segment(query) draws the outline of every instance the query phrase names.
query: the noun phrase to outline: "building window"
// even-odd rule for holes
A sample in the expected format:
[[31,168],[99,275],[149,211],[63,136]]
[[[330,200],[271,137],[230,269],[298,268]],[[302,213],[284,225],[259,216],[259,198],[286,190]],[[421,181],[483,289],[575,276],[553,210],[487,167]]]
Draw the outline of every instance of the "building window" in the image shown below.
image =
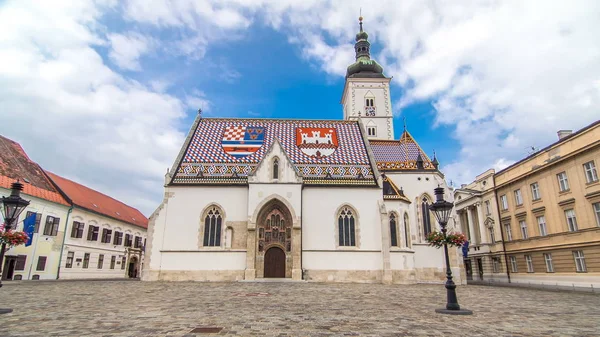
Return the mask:
[[15,266],[15,270],[17,271],[21,271],[25,270],[26,261],[27,259],[27,255],[19,255],[18,254],[17,259]]
[[552,259],[552,255],[548,253],[543,253],[544,256],[546,267],[547,272],[550,273],[554,272]]
[[103,264],[104,256],[103,254],[99,254],[98,262],[97,265],[97,269],[101,269],[103,268]]
[[502,210],[508,210],[508,206],[507,197],[506,195],[502,195],[500,198],[501,202]]
[[596,221],[598,226],[600,227],[600,202],[596,202],[598,203],[594,203],[593,206],[595,214]]
[[279,177],[279,161],[276,157],[273,162],[273,179],[278,179]]
[[489,232],[490,242],[493,244],[495,244],[496,241],[495,238],[494,228],[492,227],[490,227],[488,228]]
[[429,203],[427,198],[423,198],[421,206],[422,220],[424,235],[426,237],[430,234],[432,230],[431,225],[431,221],[429,207]]
[[578,230],[577,222],[575,213],[574,209],[567,209],[569,210],[565,210],[565,214],[568,226],[569,231],[573,232]]
[[585,173],[587,183],[590,183],[598,181],[598,177],[594,161],[591,161],[584,164],[583,165]]
[[108,229],[103,229],[102,234],[101,242],[104,243],[110,243],[111,241],[112,234],[112,230]]
[[583,251],[573,251],[573,255],[575,260],[576,267],[576,271],[579,272],[585,272],[587,271],[586,267],[584,254]]
[[52,236],[56,236],[58,232],[59,224],[60,219],[52,216],[47,216],[45,225],[43,235]]
[[68,252],[66,262],[65,268],[72,268],[73,261],[74,257],[74,252],[70,252],[72,251]]
[[121,265],[121,269],[124,270],[126,265],[126,258],[124,255],[122,258]]
[[491,215],[490,201],[488,200],[487,200],[484,202],[486,211],[486,215]]
[[85,253],[84,255],[83,262],[83,266],[81,266],[85,269],[87,269],[89,265],[90,257],[90,253]]
[[532,200],[537,200],[541,199],[540,193],[539,186],[537,182],[534,183],[530,185],[532,193]]
[[115,269],[116,260],[116,256],[112,255],[114,256],[111,256],[110,269]]
[[131,247],[132,245],[132,235],[130,234],[125,234],[125,241],[124,246],[127,247]]
[[559,184],[559,188],[561,192],[568,191],[569,189],[568,179],[567,176],[566,172],[562,172],[558,174],[557,175],[558,182]]
[[372,126],[368,126],[367,129],[368,136],[376,136],[376,127]]
[[411,246],[410,237],[409,218],[407,213],[405,213],[404,216],[404,230],[405,244],[407,248],[410,248]]
[[114,239],[113,244],[116,245],[121,245],[123,240],[123,233],[118,231],[115,231]]
[[525,220],[520,220],[519,223],[521,231],[522,239],[526,239],[528,238],[528,234],[527,225]]
[[547,234],[547,228],[545,218],[544,216],[540,216],[536,217],[539,229],[540,235],[542,236],[546,236]]
[[46,262],[47,258],[46,256],[40,256],[39,255],[37,264],[36,269],[36,271],[44,271],[45,269]]
[[395,213],[391,213],[389,221],[390,229],[391,246],[393,247],[397,247],[398,246],[397,233],[397,224],[396,217]]
[[368,107],[372,107],[376,106],[374,104],[374,98],[366,98],[365,101],[365,106]]
[[84,224],[80,222],[75,221],[74,220],[71,234],[71,238],[82,238],[83,236],[84,229],[85,225]]
[[38,233],[39,231],[39,226],[41,221],[42,213],[39,213],[28,211],[26,215],[26,218],[28,218],[34,214],[35,214],[35,225],[33,233]]
[[506,240],[508,241],[512,241],[512,235],[511,228],[510,224],[506,224],[504,225],[506,234]]
[[513,273],[517,273],[518,271],[517,265],[517,261],[515,256],[510,256],[511,270]]
[[525,255],[525,258],[527,266],[527,272],[529,273],[533,273],[534,271],[532,259],[531,255]]
[[136,236],[135,237],[134,244],[134,248],[142,248],[142,237]]
[[88,225],[88,231],[87,240],[90,241],[98,241],[99,227],[97,226],[90,225],[89,227]]
[[338,232],[339,246],[356,246],[355,219],[353,210],[348,207],[344,207],[341,211],[338,217]]
[[522,190],[518,189],[514,191],[516,205],[519,206],[523,204],[523,200],[522,198],[521,191]]
[[500,271],[500,259],[497,257],[493,257],[492,259],[493,273],[499,273]]
[[221,227],[222,219],[220,210],[216,207],[212,207],[208,212],[205,218],[204,231],[203,246],[220,246],[221,234]]

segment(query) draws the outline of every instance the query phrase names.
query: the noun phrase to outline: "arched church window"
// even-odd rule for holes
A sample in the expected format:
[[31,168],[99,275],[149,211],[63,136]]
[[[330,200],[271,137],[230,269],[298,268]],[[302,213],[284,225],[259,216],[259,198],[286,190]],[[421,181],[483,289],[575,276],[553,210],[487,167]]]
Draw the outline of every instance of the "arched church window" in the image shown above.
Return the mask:
[[273,162],[273,171],[272,173],[273,179],[278,179],[279,177],[279,159],[277,158],[275,158]]
[[222,212],[216,206],[212,206],[207,212],[204,220],[204,229],[203,246],[220,246],[221,242]]
[[408,215],[406,212],[404,215],[404,232],[405,244],[407,248],[411,248],[410,237],[409,217]]
[[431,233],[432,232],[431,221],[430,213],[429,208],[429,201],[427,197],[423,197],[421,205],[422,221],[423,232],[425,237]]
[[398,246],[397,227],[397,219],[395,213],[391,213],[389,219],[390,232],[391,244],[392,247],[396,247]]
[[354,211],[349,207],[343,207],[339,214],[338,219],[338,228],[339,242],[339,246],[356,246],[355,221]]

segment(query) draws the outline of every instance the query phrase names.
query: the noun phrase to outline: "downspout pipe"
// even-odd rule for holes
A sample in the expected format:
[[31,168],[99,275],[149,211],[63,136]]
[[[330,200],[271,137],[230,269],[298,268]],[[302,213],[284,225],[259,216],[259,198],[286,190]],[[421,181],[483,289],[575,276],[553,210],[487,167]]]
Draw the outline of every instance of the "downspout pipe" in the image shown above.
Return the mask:
[[58,280],[60,275],[60,271],[65,244],[66,238],[67,237],[69,218],[71,213],[74,207],[75,206],[71,205],[68,211],[66,219],[65,228],[65,229],[61,246],[61,249],[58,264],[56,279]]

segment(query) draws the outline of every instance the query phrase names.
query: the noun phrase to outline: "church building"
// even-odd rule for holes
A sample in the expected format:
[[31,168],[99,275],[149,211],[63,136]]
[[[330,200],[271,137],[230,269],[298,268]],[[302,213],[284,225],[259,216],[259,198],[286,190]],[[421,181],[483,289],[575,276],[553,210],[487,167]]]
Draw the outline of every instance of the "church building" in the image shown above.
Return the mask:
[[[165,176],[164,200],[150,218],[142,279],[176,281],[233,281],[278,278],[323,282],[348,282],[399,283],[442,282],[446,279],[443,251],[428,246],[424,237],[438,226],[428,206],[433,200],[433,189],[439,186],[446,188],[445,200],[453,200],[435,157],[431,161],[407,130],[395,139],[390,88],[391,78],[385,76],[382,67],[370,57],[370,45],[360,17],[360,31],[356,36],[356,62],[348,67],[342,98],[343,120],[208,118],[198,115],[172,168]],[[456,284],[462,283],[458,250],[450,249]]]

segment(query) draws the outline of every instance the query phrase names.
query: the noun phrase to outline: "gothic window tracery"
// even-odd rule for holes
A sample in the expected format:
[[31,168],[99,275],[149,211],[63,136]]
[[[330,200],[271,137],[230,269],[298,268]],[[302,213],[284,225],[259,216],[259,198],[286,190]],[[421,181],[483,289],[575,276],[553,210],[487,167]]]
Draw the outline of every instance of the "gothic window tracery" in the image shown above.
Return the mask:
[[216,206],[212,206],[206,214],[204,221],[204,229],[203,246],[214,246],[219,247],[221,244],[222,211]]
[[276,157],[273,161],[273,167],[272,178],[275,179],[279,179],[279,159],[277,158]]
[[423,233],[426,238],[432,231],[431,218],[431,216],[429,208],[429,200],[425,195],[422,199],[421,206],[422,223]]
[[397,218],[395,213],[391,213],[389,219],[390,232],[391,244],[392,247],[396,247],[398,246],[397,225]]
[[410,240],[410,232],[409,221],[409,217],[407,213],[405,213],[404,216],[404,232],[405,244],[407,248],[410,248],[411,247]]
[[274,245],[278,245],[284,248],[286,252],[291,252],[291,227],[286,220],[282,212],[277,207],[267,214],[264,221],[264,225],[259,228],[259,241],[258,248],[259,252],[264,253],[269,246]]
[[347,207],[343,207],[339,214],[338,219],[338,238],[339,246],[356,246],[355,219],[354,212],[351,208],[346,206]]

